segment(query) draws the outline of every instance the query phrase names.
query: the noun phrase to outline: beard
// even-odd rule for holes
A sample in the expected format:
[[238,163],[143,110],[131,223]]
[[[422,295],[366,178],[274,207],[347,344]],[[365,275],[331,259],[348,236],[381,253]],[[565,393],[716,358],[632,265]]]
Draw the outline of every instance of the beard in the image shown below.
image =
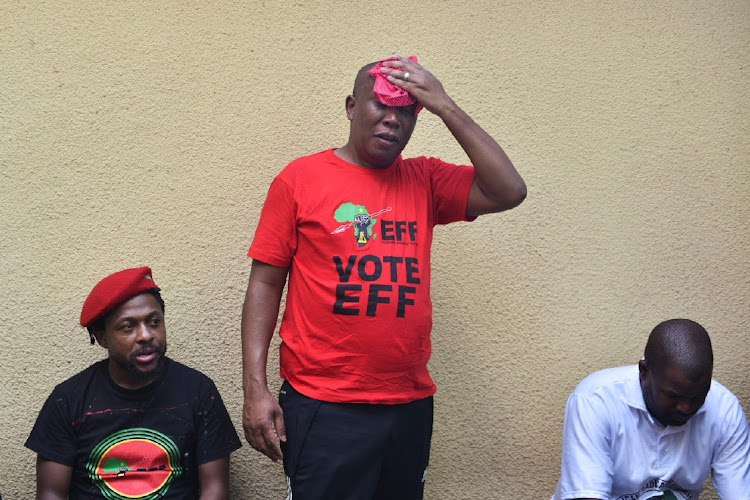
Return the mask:
[[[127,361],[115,360],[119,366],[127,370],[129,374],[139,381],[146,382],[153,380],[162,374],[165,369],[165,360],[166,346],[149,345],[131,354]],[[141,355],[145,349],[156,351],[158,358],[157,364],[153,369],[144,371],[138,368],[136,361],[137,356]]]

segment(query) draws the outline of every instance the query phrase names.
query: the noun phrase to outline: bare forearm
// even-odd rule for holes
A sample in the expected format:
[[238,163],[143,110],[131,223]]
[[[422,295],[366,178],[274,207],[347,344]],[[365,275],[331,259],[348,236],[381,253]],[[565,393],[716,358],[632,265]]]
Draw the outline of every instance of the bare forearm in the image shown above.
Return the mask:
[[521,203],[526,198],[526,185],[508,157],[498,143],[463,111],[444,90],[442,85],[432,74],[417,63],[396,55],[397,60],[386,62],[382,71],[388,75],[388,81],[409,92],[428,110],[441,118],[469,158],[475,169],[475,181],[472,187],[467,205],[467,216],[475,216],[510,209]]
[[[278,308],[260,312],[261,307],[252,304],[253,299],[247,299],[243,308],[242,331],[243,384],[244,393],[256,391],[258,387],[267,387],[267,372],[266,368],[269,348],[275,325]],[[275,315],[271,322],[265,317],[266,313]]]
[[[526,195],[526,187],[525,183],[500,145],[465,112],[451,100],[439,110],[439,115],[449,130],[462,148],[466,153],[475,169],[475,177],[476,185],[487,200],[493,205],[489,211],[496,211],[505,210],[515,207],[523,201]],[[478,212],[470,215],[480,215]]]
[[243,409],[243,426],[246,438],[251,446],[275,461],[283,459],[279,443],[286,440],[282,410],[269,390],[267,382],[267,362],[269,346],[275,327],[282,294],[288,270],[254,260],[252,268],[243,310],[242,327],[244,404]]
[[276,325],[287,270],[254,261],[243,308],[241,329],[243,361],[243,386],[246,396],[255,392],[259,389],[267,390],[267,372],[266,367],[270,342]]

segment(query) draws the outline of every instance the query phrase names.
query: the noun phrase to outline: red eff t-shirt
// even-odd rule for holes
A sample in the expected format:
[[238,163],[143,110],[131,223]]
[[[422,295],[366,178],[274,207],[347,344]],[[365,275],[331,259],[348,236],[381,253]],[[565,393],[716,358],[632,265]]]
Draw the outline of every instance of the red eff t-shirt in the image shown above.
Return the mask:
[[371,169],[349,164],[329,150],[293,161],[272,182],[248,256],[275,266],[290,268],[286,306],[281,325],[281,376],[302,394],[324,401],[397,404],[432,396],[436,389],[426,367],[431,353],[432,306],[430,296],[430,255],[434,225],[466,220],[466,205],[474,174],[473,167],[453,165],[434,158],[399,159],[388,169]]

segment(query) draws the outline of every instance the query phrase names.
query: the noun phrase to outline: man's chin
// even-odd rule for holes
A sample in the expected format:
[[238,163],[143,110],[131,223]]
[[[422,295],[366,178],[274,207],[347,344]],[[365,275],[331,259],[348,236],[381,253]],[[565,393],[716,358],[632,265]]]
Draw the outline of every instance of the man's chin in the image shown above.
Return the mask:
[[136,363],[131,361],[127,367],[129,373],[135,378],[141,381],[149,381],[161,374],[164,368],[164,355],[160,354],[153,367],[145,370],[138,367]]
[[403,148],[399,145],[388,149],[373,151],[373,154],[369,157],[368,162],[373,168],[388,168],[397,160]]
[[397,157],[395,158],[389,157],[384,158],[378,158],[370,163],[371,168],[380,169],[385,169],[390,167],[395,161]]
[[666,425],[671,426],[679,427],[684,425],[692,418],[692,414],[690,417],[683,417],[673,418],[666,422]]

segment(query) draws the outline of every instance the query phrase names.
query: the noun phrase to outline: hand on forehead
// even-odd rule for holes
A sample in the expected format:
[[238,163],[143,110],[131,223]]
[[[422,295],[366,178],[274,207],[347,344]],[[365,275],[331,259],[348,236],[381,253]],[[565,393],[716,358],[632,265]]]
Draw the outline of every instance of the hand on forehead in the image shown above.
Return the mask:
[[409,106],[417,102],[416,114],[420,112],[422,107],[414,96],[404,89],[392,83],[388,79],[388,75],[381,70],[384,68],[395,68],[403,71],[402,79],[407,82],[410,74],[406,69],[407,60],[417,63],[417,56],[411,56],[407,59],[399,56],[395,56],[378,62],[375,67],[367,71],[370,74],[376,79],[373,86],[373,91],[377,99],[382,103],[388,106]]

